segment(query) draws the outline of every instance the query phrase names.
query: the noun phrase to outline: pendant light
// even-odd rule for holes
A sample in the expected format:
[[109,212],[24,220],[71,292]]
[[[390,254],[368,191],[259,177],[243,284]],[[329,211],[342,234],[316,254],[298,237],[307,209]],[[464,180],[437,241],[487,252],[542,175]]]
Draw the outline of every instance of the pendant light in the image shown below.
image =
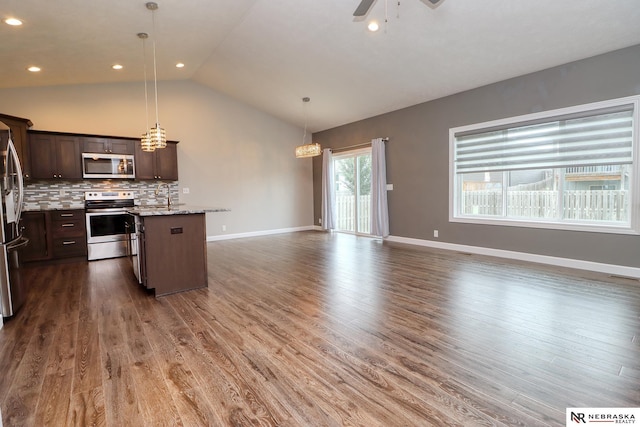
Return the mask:
[[304,132],[303,136],[302,145],[296,147],[295,152],[296,158],[301,158],[314,157],[320,155],[322,151],[319,143],[312,143],[306,144],[307,122],[307,116],[305,106],[310,100],[309,96],[302,98],[305,121]]
[[[146,46],[145,41],[148,37],[148,33],[138,33],[137,36],[142,40],[143,52],[144,85],[145,99],[146,126],[146,130],[149,129],[148,98],[147,80],[146,63]],[[155,151],[155,146],[151,142],[151,138],[148,130],[141,135],[141,150],[147,152],[151,152]]]
[[158,8],[158,4],[154,2],[147,2],[146,6],[148,10],[151,10],[152,14],[153,44],[153,55],[154,77],[155,104],[156,114],[156,122],[155,126],[149,129],[150,142],[156,149],[165,148],[167,144],[165,131],[159,124],[157,82],[156,48],[156,43],[155,12]]

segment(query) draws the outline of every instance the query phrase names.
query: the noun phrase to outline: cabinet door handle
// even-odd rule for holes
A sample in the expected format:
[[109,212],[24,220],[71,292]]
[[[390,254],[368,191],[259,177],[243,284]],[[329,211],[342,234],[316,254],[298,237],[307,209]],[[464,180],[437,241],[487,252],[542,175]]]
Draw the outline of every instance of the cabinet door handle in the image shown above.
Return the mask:
[[72,223],[67,223],[69,224],[62,224],[62,227],[73,227],[76,225]]
[[62,241],[63,245],[71,245],[76,244],[76,241],[63,241],[63,243]]
[[73,217],[74,214],[70,213],[64,213],[66,214],[61,214],[58,216],[63,217]]

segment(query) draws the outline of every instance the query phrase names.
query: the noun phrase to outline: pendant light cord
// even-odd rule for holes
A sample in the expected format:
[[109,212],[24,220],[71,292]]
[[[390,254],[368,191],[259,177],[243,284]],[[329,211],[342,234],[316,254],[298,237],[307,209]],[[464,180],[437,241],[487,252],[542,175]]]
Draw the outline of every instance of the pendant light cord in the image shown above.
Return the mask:
[[142,40],[143,50],[143,59],[144,81],[145,103],[146,124],[147,134],[149,129],[148,118],[148,91],[147,82],[146,51],[146,45],[145,41],[146,37],[140,36]]
[[156,54],[156,37],[155,14],[155,10],[152,10],[152,18],[153,40],[153,55],[154,77],[155,103],[156,115],[156,127],[159,127],[158,100],[157,83],[157,77]]
[[307,97],[305,97],[301,100],[303,100],[303,105],[304,123],[305,121],[304,130],[302,144],[303,145],[305,145],[306,141],[307,125],[307,113],[306,104],[311,100]]
[[384,18],[385,26],[385,33],[387,32],[388,24],[388,0],[385,0],[385,20]]

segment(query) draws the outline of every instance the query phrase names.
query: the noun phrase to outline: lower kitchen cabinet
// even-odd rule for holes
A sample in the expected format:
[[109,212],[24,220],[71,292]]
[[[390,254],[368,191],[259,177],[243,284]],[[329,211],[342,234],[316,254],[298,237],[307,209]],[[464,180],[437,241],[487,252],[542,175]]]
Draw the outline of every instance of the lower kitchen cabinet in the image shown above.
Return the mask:
[[186,214],[184,215],[156,215],[140,217],[138,223],[144,231],[140,233],[138,253],[140,260],[141,283],[148,289],[154,289],[156,296],[160,296],[195,289],[207,287],[207,265],[205,219],[205,214]]
[[23,262],[53,260],[78,257],[87,258],[87,242],[84,210],[76,209],[74,210],[64,210],[29,212],[24,213],[22,219],[23,234],[29,239],[29,244],[22,250],[21,258]]
[[50,226],[47,212],[42,211],[36,212],[26,212],[22,214],[21,224],[24,229],[22,234],[29,239],[29,243],[20,250],[20,259],[24,262],[46,260],[50,258],[51,251],[47,237],[49,233],[47,232]]
[[87,257],[87,240],[84,210],[60,210],[58,211],[50,211],[51,221],[51,234],[53,242],[52,245],[53,258]]

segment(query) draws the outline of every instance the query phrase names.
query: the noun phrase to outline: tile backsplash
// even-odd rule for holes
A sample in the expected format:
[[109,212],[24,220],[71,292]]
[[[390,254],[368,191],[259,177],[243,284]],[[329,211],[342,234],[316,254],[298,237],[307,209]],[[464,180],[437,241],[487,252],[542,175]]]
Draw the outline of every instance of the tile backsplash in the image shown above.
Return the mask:
[[[88,191],[131,191],[135,193],[136,205],[148,205],[161,204],[166,201],[166,188],[162,188],[160,194],[156,196],[155,191],[159,183],[155,181],[102,180],[85,180],[81,181],[34,181],[25,183],[24,200],[24,210],[29,211],[55,209],[84,209],[84,193]],[[167,182],[171,190],[171,196],[174,201],[179,201],[178,181]]]

